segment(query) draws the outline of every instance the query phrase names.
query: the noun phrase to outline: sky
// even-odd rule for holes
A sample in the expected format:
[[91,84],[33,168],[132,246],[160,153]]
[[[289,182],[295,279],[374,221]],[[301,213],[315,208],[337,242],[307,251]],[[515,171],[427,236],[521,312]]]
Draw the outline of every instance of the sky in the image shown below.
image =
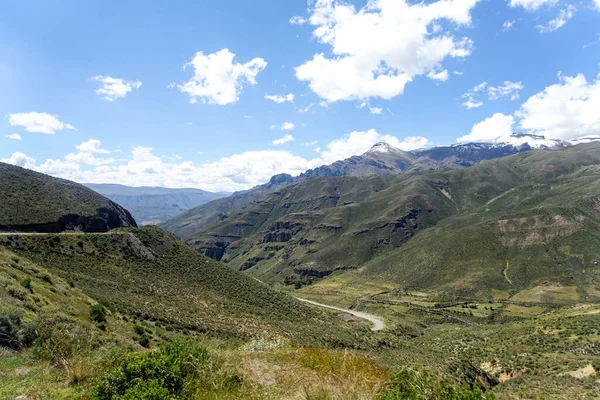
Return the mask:
[[524,132],[564,140],[600,135],[600,0],[435,0],[422,2],[399,0],[256,0],[186,1],[168,2],[153,0],[86,2],[75,0],[1,0],[0,5],[0,161],[83,183],[118,183],[133,186],[189,187],[228,192],[248,189],[279,173],[299,174],[304,170],[366,152],[375,142],[384,141],[404,150],[469,142],[509,141],[512,132]]

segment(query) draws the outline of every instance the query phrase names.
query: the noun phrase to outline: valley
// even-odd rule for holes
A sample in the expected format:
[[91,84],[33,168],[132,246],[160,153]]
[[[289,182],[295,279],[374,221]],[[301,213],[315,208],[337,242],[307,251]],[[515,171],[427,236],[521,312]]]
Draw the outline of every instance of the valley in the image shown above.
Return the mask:
[[[542,149],[475,161],[471,165],[378,173],[337,166],[343,172],[295,179],[277,175],[262,187],[202,204],[204,223],[188,225],[183,239],[154,225],[138,228],[126,210],[86,188],[16,168],[7,168],[13,192],[0,200],[11,219],[0,234],[0,372],[0,397],[110,399],[172,387],[165,379],[177,379],[177,398],[273,399],[395,399],[408,398],[463,399],[595,398],[599,396],[600,342],[600,246],[598,209],[600,145],[592,143],[552,150]],[[364,158],[378,170],[405,163],[407,154],[379,145]],[[61,195],[56,206],[49,199],[39,202],[55,211],[43,215],[32,201],[40,184]],[[82,221],[103,216],[96,209],[109,206],[122,216],[107,230]],[[68,213],[73,221],[55,232],[43,230]],[[146,375],[156,364],[175,375]],[[200,361],[190,371],[180,364],[189,356]],[[34,185],[18,184],[25,177]],[[361,165],[361,160],[351,160],[348,165]]]

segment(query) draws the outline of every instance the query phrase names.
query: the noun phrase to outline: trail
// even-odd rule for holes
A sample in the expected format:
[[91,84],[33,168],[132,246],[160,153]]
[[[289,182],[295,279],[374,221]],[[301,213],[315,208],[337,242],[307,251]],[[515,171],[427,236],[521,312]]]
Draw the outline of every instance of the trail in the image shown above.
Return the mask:
[[70,232],[49,233],[33,232],[0,232],[0,236],[32,236],[63,235],[67,236],[72,235],[72,236],[79,235],[100,235],[115,234],[124,233],[122,232],[79,232],[74,231]]
[[297,297],[295,297],[297,300],[318,306],[343,312],[350,314],[359,318],[367,320],[373,323],[375,325],[370,329],[373,331],[379,331],[384,329],[385,327],[383,320],[378,317],[367,313],[350,310],[336,307],[327,305],[304,299]]

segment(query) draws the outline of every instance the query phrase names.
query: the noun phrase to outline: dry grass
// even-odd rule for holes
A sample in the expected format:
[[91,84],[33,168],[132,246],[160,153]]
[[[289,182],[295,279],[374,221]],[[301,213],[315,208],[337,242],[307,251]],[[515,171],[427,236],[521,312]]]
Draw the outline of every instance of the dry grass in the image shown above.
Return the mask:
[[337,351],[313,348],[298,349],[267,352],[248,352],[242,356],[241,366],[247,380],[260,387],[268,398],[317,400],[326,399],[330,400],[343,399],[375,399],[382,390],[389,377],[389,373],[374,361],[351,351]]

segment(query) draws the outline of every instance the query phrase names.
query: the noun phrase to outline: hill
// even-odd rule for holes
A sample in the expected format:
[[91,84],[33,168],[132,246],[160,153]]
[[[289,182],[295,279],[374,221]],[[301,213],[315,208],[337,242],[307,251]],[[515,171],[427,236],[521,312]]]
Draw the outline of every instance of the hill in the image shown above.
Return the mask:
[[213,200],[228,196],[230,194],[224,193],[214,193],[198,189],[185,188],[183,189],[176,189],[157,187],[132,187],[114,184],[83,184],[86,186],[128,209],[136,220],[140,225],[157,224],[169,220],[190,209]]
[[600,144],[594,143],[552,151],[541,150],[487,161],[467,169],[414,172],[386,176],[321,178],[295,183],[271,194],[205,229],[188,240],[194,248],[267,282],[302,285],[323,277],[355,270],[362,276],[404,287],[429,289],[450,295],[489,297],[494,293],[541,301],[592,299],[600,272],[596,263],[600,257],[598,198],[600,173]]
[[[170,330],[227,335],[249,336],[266,331],[283,334],[301,341],[318,336],[323,340],[344,340],[344,331],[337,320],[311,308],[286,295],[276,292],[259,282],[243,275],[194,251],[174,236],[154,227],[145,227],[140,229],[124,230],[102,234],[22,236],[17,234],[0,237],[0,244],[17,254],[71,282],[97,301],[101,300],[115,311],[157,324]],[[346,340],[352,338],[349,325]],[[302,323],[311,319],[311,324]]]
[[78,230],[88,232],[104,232],[114,228],[123,227],[135,227],[136,223],[128,211],[119,205],[84,186],[73,182],[53,177],[12,165],[0,163],[0,227],[0,231],[49,232],[61,232],[67,230]]
[[208,225],[227,216],[227,214],[241,209],[250,203],[259,200],[264,196],[294,182],[300,182],[316,178],[352,176],[361,177],[376,175],[396,175],[410,171],[433,170],[447,168],[462,168],[471,166],[483,161],[529,151],[533,148],[527,144],[514,145],[505,143],[497,144],[476,143],[437,147],[429,149],[406,152],[382,142],[376,144],[367,152],[360,156],[356,156],[324,166],[309,170],[296,177],[284,174],[272,177],[270,182],[244,192],[235,193],[227,199],[221,199],[196,207],[161,225],[163,229],[176,233],[180,238],[187,239],[201,231]]

